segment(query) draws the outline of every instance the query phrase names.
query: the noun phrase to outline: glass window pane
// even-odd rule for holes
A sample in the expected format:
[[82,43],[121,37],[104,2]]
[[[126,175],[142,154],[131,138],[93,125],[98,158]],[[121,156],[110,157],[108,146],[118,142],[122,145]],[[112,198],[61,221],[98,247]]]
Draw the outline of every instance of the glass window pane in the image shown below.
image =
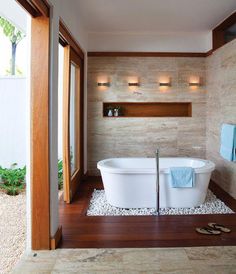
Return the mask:
[[236,23],[230,27],[226,30],[224,34],[225,36],[225,41],[226,43],[231,41],[236,38]]
[[72,62],[71,66],[71,70],[70,89],[70,148],[71,168],[71,175],[73,175],[76,170],[76,160],[75,162],[76,156],[76,148],[75,131],[76,133],[75,124],[76,104],[76,67]]
[[63,134],[63,89],[64,63],[64,49],[59,43],[59,50],[58,77],[58,178],[59,190],[63,188],[63,140],[62,142]]

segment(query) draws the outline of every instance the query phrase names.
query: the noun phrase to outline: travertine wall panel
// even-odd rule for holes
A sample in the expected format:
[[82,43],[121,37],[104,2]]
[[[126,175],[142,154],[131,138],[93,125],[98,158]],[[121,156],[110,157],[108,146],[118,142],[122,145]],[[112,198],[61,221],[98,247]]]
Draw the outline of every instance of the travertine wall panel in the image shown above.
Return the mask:
[[208,57],[206,62],[207,70],[207,88],[208,92],[207,99],[207,140],[206,144],[207,158],[216,163],[216,169],[212,177],[216,182],[235,198],[236,198],[236,164],[225,160],[219,155],[220,147],[220,132],[222,123],[229,123],[236,124],[236,39],[223,47],[215,51],[212,55]]
[[[124,57],[88,57],[88,169],[90,174],[97,174],[96,164],[99,160],[112,157],[153,157],[157,147],[159,147],[161,152],[161,156],[185,156],[205,158],[206,124],[206,94],[205,85],[206,81],[205,76],[206,71],[205,62],[205,58],[177,58],[161,57],[157,58],[145,57],[132,57],[128,58]],[[102,104],[109,101],[116,102],[192,102],[193,110],[193,117],[189,118],[102,118]],[[190,76],[200,76],[204,85],[194,90],[189,87],[189,80]],[[136,90],[142,94],[134,94],[128,86],[129,78],[138,77],[141,86]],[[158,80],[162,76],[169,76],[171,79],[171,87],[165,90],[160,90]],[[108,88],[101,88],[97,86],[98,79],[106,79],[107,77],[112,85]]]

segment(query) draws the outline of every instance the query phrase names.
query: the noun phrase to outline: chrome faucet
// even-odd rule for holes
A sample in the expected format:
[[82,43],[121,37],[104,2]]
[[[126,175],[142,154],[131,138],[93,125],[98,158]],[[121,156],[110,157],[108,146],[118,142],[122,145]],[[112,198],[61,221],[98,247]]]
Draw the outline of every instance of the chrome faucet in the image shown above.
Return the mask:
[[156,152],[156,211],[157,215],[160,215],[160,192],[159,177],[159,149],[157,149]]

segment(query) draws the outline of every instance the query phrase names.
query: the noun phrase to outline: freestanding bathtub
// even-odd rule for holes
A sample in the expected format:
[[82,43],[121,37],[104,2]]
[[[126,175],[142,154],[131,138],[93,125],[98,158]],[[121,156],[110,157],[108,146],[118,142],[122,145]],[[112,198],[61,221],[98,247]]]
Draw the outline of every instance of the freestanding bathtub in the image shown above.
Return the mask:
[[[98,162],[97,166],[101,173],[106,196],[108,203],[114,206],[124,208],[149,208],[156,207],[156,165],[155,158],[114,158],[103,160]],[[169,207],[176,208],[183,208],[196,207],[204,203],[206,196],[211,174],[215,167],[214,163],[210,161],[194,158],[179,158],[160,158],[159,165],[160,163],[160,207],[165,208]],[[193,188],[172,188],[169,181],[169,167],[193,167],[195,171],[195,183]]]

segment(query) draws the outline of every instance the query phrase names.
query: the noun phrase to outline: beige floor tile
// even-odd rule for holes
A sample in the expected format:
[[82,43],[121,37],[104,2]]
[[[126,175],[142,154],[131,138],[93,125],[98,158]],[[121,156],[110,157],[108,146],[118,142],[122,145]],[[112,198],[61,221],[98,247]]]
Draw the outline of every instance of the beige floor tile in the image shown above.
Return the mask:
[[52,273],[125,273],[193,273],[187,256],[184,249],[95,249],[91,250],[86,249],[82,250],[61,250]]
[[236,247],[195,247],[193,248],[185,248],[186,253],[191,263],[197,264],[201,264],[203,263],[209,265],[213,265],[236,264]]
[[131,274],[135,273],[142,274],[160,274],[164,273],[173,274],[205,274],[209,273],[213,274],[236,273],[236,247],[198,247],[194,248],[148,248],[132,249],[128,248],[120,249],[59,249],[56,251],[49,251],[37,252],[37,257],[33,257],[33,253],[25,254],[21,261],[17,266],[14,273],[31,273],[35,274],[50,273],[56,274],[57,273],[74,273],[93,274],[98,273],[121,274]]
[[236,272],[236,264],[228,265],[218,265],[200,264],[196,264],[192,266],[195,274],[235,274]]
[[56,262],[56,259],[58,255],[58,251],[40,251],[38,252],[28,253],[24,255],[13,271],[14,274],[46,274],[51,273]]
[[186,253],[188,256],[191,265],[193,269],[196,274],[215,274],[236,273],[236,247],[197,247],[193,248],[185,248]]

